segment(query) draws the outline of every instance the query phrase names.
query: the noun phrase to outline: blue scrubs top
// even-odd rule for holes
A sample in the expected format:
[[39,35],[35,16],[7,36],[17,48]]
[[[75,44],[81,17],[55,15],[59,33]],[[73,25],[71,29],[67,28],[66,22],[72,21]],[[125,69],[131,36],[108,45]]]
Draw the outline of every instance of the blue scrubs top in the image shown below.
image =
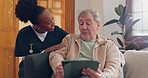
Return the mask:
[[[31,26],[27,26],[20,30],[17,36],[15,48],[15,56],[19,57],[24,56],[31,54],[39,53],[46,49],[47,48],[52,47],[50,46],[56,45],[62,42],[62,40],[68,33],[66,32],[62,29],[57,26],[55,26],[54,31],[50,32],[47,33],[47,36],[46,36],[44,41],[42,42],[38,37],[34,31]],[[31,44],[32,46],[33,53],[29,52],[30,48],[31,50]]]

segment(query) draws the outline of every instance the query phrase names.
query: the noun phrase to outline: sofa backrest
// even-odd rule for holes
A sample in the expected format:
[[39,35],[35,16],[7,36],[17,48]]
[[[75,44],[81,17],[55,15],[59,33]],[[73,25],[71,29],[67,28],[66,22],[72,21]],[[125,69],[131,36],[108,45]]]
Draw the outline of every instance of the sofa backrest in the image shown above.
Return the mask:
[[125,60],[124,73],[124,77],[127,78],[148,78],[148,51],[138,51],[133,50],[129,51],[126,51],[124,54]]

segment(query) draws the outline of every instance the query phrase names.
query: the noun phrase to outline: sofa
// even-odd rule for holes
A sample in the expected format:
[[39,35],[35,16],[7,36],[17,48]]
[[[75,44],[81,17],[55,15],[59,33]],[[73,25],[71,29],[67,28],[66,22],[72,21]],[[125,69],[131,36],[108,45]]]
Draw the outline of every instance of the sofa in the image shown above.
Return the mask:
[[[148,73],[147,75],[148,70],[147,65],[148,67],[148,51],[140,51],[130,50],[132,51],[127,51],[124,53],[125,63],[124,67],[123,68],[123,75],[119,76],[119,78],[124,78],[122,77],[127,78],[148,78]],[[50,65],[49,67],[49,61],[48,59],[49,53],[44,53],[40,54],[35,54],[29,55],[25,57],[24,66],[24,77],[27,78],[50,78],[52,74],[53,70],[52,72]]]
[[34,54],[26,56],[24,60],[24,78],[51,78],[52,72],[53,72],[49,64],[49,59],[48,61],[49,55],[49,53],[42,53],[40,54]]

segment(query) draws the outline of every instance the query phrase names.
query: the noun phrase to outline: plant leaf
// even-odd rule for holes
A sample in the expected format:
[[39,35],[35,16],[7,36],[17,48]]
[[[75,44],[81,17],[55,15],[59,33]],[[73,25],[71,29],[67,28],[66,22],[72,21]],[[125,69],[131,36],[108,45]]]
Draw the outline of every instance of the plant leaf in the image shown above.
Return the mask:
[[[130,30],[134,30],[132,28],[134,24],[131,23],[133,23],[132,20],[134,19],[130,19],[128,22],[127,24],[126,22],[125,28],[125,32],[128,32]],[[138,22],[138,21],[137,20],[137,22]]]
[[123,28],[125,26],[123,25],[119,22],[117,23],[120,28]]
[[129,21],[131,17],[131,13],[127,13],[127,15],[124,21],[124,25]]
[[132,29],[127,31],[126,30],[124,37],[125,41],[126,40],[130,37],[133,30]]
[[123,43],[118,37],[117,39],[118,43],[123,47]]
[[118,16],[121,16],[118,11],[118,7],[115,7],[115,11]]
[[119,31],[115,31],[110,34],[112,35],[118,35],[116,34],[122,35],[122,33],[117,32]]
[[131,15],[132,14],[128,13],[123,15],[119,18],[119,22],[123,25],[125,25],[129,20],[131,16]]
[[[131,27],[141,19],[137,19],[135,20],[132,22],[130,22],[129,25],[128,23],[126,27],[129,28],[133,28]],[[132,20],[132,19],[131,18],[131,20]]]
[[123,5],[121,4],[118,5],[118,10],[119,16],[122,16],[123,12]]
[[130,21],[130,23],[126,25],[125,32],[124,40],[125,39],[126,40],[131,36],[132,32],[133,31],[132,26],[140,20],[141,19],[137,19],[132,22],[132,19],[128,20]]
[[115,19],[113,19],[107,22],[102,26],[104,26],[115,23],[118,23],[119,20]]
[[[128,43],[126,46],[126,48],[131,50],[133,45],[134,49],[138,49],[138,47],[137,43],[135,43],[136,40],[141,38],[142,37],[138,37],[129,42]],[[136,47],[136,45],[137,45],[137,46]]]
[[[131,35],[129,36],[127,36],[127,33],[131,34],[132,34],[133,30],[130,26],[130,28],[125,27],[125,39],[124,37],[125,40],[129,38]],[[131,32],[132,33],[130,33],[130,32]]]
[[136,41],[136,40],[141,38],[142,37],[138,37],[129,42],[130,43],[132,43]]
[[125,6],[123,10],[122,16],[123,15],[126,13],[127,13],[127,6]]
[[144,43],[140,44],[139,49],[138,47],[139,50],[144,49],[148,47],[148,43]]
[[133,28],[128,26],[132,21],[132,19],[130,19],[125,25],[125,32],[126,32],[130,29],[131,29]]
[[128,14],[126,14],[122,15],[119,19],[119,22],[123,25],[124,25],[124,21],[127,15]]
[[130,43],[124,48],[127,50],[139,49],[138,48],[138,47],[137,43],[132,42],[134,43]]

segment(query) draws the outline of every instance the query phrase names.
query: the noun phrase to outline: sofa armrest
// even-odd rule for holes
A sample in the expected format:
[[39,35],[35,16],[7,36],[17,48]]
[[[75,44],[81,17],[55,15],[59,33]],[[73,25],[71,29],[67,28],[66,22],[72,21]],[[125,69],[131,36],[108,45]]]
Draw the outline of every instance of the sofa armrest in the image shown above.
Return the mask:
[[50,66],[49,61],[49,53],[43,53],[39,54],[34,54],[26,56],[24,60],[24,77],[27,78],[51,78],[52,72],[53,72]]

